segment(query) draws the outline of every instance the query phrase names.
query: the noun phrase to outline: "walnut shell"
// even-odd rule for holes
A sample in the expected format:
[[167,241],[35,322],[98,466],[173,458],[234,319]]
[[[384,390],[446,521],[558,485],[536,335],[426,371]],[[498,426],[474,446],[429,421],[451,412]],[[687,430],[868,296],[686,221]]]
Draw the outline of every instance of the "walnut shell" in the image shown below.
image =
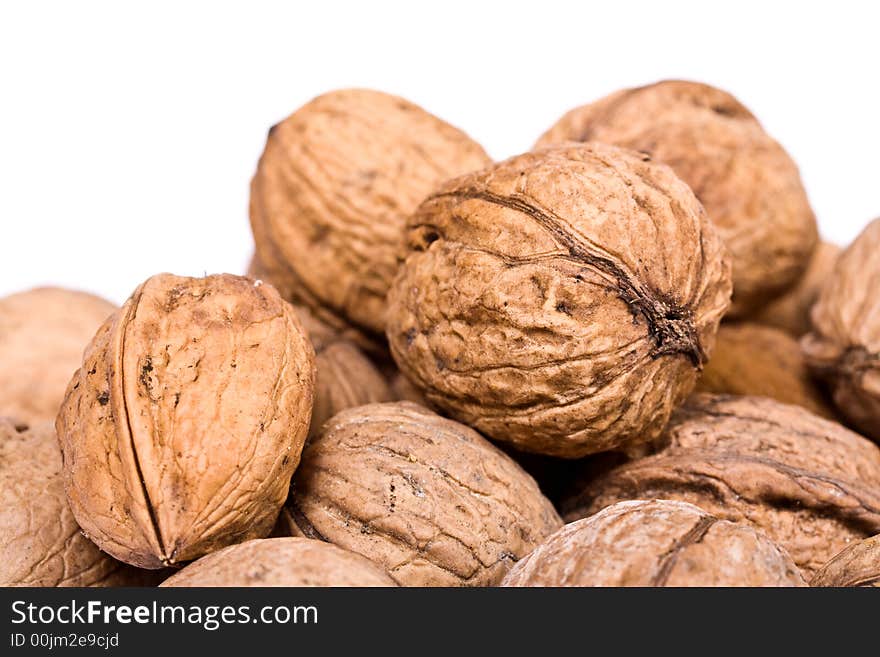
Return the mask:
[[797,340],[782,330],[754,323],[722,324],[719,329],[713,355],[697,382],[696,391],[701,392],[741,395],[752,395],[768,397],[784,403],[798,405],[826,418],[835,419],[835,413],[826,400],[822,391],[812,379]]
[[379,566],[362,556],[327,543],[310,539],[286,537],[282,538],[256,539],[227,547],[191,563],[162,583],[161,587],[395,587],[396,583]]
[[880,587],[880,534],[849,545],[837,554],[816,573],[810,583],[811,586],[822,587]]
[[753,115],[733,95],[708,85],[686,81],[668,80],[637,88],[623,90],[567,113],[537,141],[538,147],[566,141],[602,141],[644,152],[670,165],[701,201],[732,255],[734,290],[730,316],[745,316],[793,285],[805,270],[818,239],[817,225],[796,166],[784,149],[765,132]]
[[160,274],[143,283],[121,309],[105,322],[85,352],[82,366],[72,380],[56,424],[64,457],[65,487],[73,513],[86,534],[105,551],[126,562],[150,569],[187,561],[227,545],[269,534],[287,494],[290,477],[298,462],[310,418],[315,374],[313,351],[293,311],[272,287],[227,274],[197,279]]
[[805,574],[811,574],[850,542],[880,532],[880,450],[876,445],[839,425],[816,416],[803,409],[764,398],[696,395],[674,415],[657,452],[614,468],[560,505],[567,521],[585,517],[615,502],[630,499],[661,498],[690,502],[723,519],[753,524],[786,550]]
[[429,403],[496,440],[510,442],[521,450],[565,457],[577,457],[652,438],[662,430],[673,408],[689,394],[712,346],[718,323],[730,303],[730,261],[697,199],[668,167],[651,162],[650,158],[602,144],[586,144],[528,153],[447,183],[424,202],[409,221],[409,253],[389,294],[388,334],[392,355],[403,373],[422,390]]
[[830,275],[841,252],[841,248],[829,242],[820,242],[813,254],[806,270],[795,286],[765,306],[751,318],[753,321],[781,329],[798,338],[810,331],[810,311],[818,297],[821,288]]
[[370,90],[340,90],[317,97],[271,129],[251,187],[250,216],[259,259],[271,274],[270,280],[295,292],[298,302],[337,315],[355,325],[377,333],[384,332],[385,296],[398,265],[396,259],[405,219],[436,185],[449,178],[485,166],[490,160],[481,147],[462,132],[402,98]]
[[37,288],[0,299],[0,413],[27,423],[37,423],[54,419],[58,412],[68,381],[80,363],[83,350],[99,326],[117,308],[109,302],[87,293],[59,288]]
[[61,456],[55,432],[49,421],[31,426],[0,417],[0,554],[0,586],[58,587],[154,585],[153,572],[139,570],[114,559],[102,552],[82,534],[68,506],[64,491]]
[[407,586],[483,586],[497,584],[515,561],[527,554],[545,537],[562,525],[557,513],[540,492],[535,482],[514,462],[471,429],[408,402],[369,405],[344,411],[325,424],[322,433],[308,444],[296,475],[288,505],[291,533],[327,541],[363,555],[385,568],[397,583]]
[[814,373],[828,382],[836,406],[853,426],[867,436],[880,442],[880,254],[880,217],[868,225],[839,258],[831,275],[824,286],[812,311],[812,331],[802,339],[802,345],[808,364]]
[[547,539],[508,573],[502,585],[515,587],[536,586],[669,586],[673,587],[742,586],[807,586],[787,553],[763,535],[746,525],[722,520],[690,504],[665,500],[641,501],[621,501],[589,517],[566,525]]

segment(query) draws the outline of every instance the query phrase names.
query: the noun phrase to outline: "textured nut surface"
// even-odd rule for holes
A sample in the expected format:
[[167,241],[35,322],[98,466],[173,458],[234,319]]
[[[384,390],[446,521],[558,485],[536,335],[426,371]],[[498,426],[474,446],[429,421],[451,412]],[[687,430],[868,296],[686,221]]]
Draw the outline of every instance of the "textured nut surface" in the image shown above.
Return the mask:
[[785,551],[747,525],[724,521],[690,504],[664,500],[640,501],[620,502],[604,509],[593,516],[568,524],[552,535],[512,569],[504,579],[504,586],[784,586],[805,586],[804,580]]
[[750,319],[756,322],[775,327],[786,331],[796,337],[800,337],[810,331],[810,312],[822,287],[831,274],[842,249],[830,242],[820,242],[813,254],[806,270],[794,287],[766,305]]
[[711,350],[719,320],[729,305],[730,288],[729,261],[698,200],[668,167],[651,162],[648,157],[601,144],[585,144],[528,153],[447,183],[422,204],[408,223],[408,255],[389,294],[388,334],[392,355],[405,375],[420,388],[430,403],[494,439],[510,442],[523,450],[574,458],[632,441],[644,441],[659,433],[673,408],[692,391],[697,372]]
[[49,421],[29,427],[6,418],[0,418],[0,560],[0,586],[134,586],[156,584],[151,571],[141,571],[116,560],[101,551],[82,534],[68,506],[63,485],[61,456],[54,429]]
[[258,539],[227,547],[193,562],[161,584],[162,587],[392,587],[397,585],[379,566],[362,556],[324,542],[302,538],[284,537],[280,538]]
[[826,418],[835,419],[835,415],[822,391],[811,377],[797,340],[789,334],[779,329],[754,323],[722,324],[719,329],[713,355],[697,382],[696,390],[702,392],[741,395],[751,395],[768,397],[784,403],[798,405]]
[[55,420],[68,382],[80,364],[83,350],[99,326],[115,309],[114,305],[98,297],[82,292],[58,288],[37,288],[0,299],[0,413],[27,423]]
[[818,571],[810,582],[811,586],[824,587],[880,587],[880,534],[852,544],[836,555]]
[[408,402],[369,405],[342,412],[325,424],[322,433],[308,444],[294,482],[288,506],[293,523],[290,532],[330,542],[363,555],[383,566],[399,584],[407,586],[481,586],[497,584],[513,563],[524,556],[562,523],[549,501],[543,497],[534,481],[515,463],[471,429]]
[[72,380],[56,424],[64,456],[65,486],[72,510],[83,530],[103,549],[123,561],[148,568],[187,561],[224,546],[268,534],[287,495],[290,477],[298,462],[310,418],[314,381],[314,353],[293,311],[271,286],[254,284],[250,279],[225,274],[195,279],[162,274],[148,279],[100,329],[85,353],[82,366]]
[[875,440],[880,441],[880,217],[869,224],[839,258],[812,311],[812,331],[802,339],[802,346],[808,363],[815,373],[827,381],[837,407],[854,427]]
[[333,312],[360,327],[379,333],[384,330],[385,296],[397,267],[397,255],[405,219],[435,186],[447,179],[484,166],[490,162],[482,148],[464,133],[402,98],[371,90],[345,90],[328,93],[309,102],[271,130],[251,188],[250,214],[258,255],[274,283],[295,293],[297,300],[317,310]]
[[734,96],[705,84],[672,80],[620,91],[569,112],[539,139],[538,146],[569,141],[603,141],[651,154],[654,158],[670,165],[699,198],[732,254],[734,286],[732,316],[751,312],[795,283],[807,265],[818,239],[816,223],[796,166],[784,149],[765,132],[753,115]]
[[794,562],[809,575],[849,543],[880,532],[880,450],[876,445],[839,425],[816,416],[803,409],[764,398],[696,395],[673,416],[658,453],[623,464],[597,479],[561,506],[567,521],[585,517],[619,500],[659,498],[690,502],[725,520],[750,522],[789,552]]

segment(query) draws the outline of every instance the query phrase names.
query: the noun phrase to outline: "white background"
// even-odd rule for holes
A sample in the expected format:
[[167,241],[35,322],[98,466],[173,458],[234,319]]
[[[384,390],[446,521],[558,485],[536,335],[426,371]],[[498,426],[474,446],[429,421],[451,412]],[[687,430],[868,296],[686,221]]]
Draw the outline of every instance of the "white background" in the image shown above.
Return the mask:
[[798,162],[824,236],[844,245],[880,211],[880,14],[875,3],[837,1],[824,6],[798,2],[533,2],[341,3],[321,2],[173,3],[3,3],[0,20],[0,295],[39,284],[57,284],[90,290],[120,303],[142,279],[162,270],[191,275],[223,271],[243,272],[252,248],[247,215],[248,183],[269,127],[315,95],[337,87],[366,86],[401,94],[469,132],[497,159],[523,151],[567,109],[621,88],[669,77],[697,79],[727,88],[747,104]]

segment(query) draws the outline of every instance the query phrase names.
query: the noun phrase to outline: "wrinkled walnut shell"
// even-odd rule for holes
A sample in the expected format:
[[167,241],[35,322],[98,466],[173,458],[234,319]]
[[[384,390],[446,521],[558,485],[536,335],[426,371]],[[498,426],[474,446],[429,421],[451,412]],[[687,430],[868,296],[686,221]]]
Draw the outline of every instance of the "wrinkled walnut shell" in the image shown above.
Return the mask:
[[875,440],[880,442],[880,217],[872,222],[840,256],[812,311],[812,331],[802,339],[802,346],[809,365],[816,375],[826,380],[830,387],[835,405],[856,429]]
[[797,340],[789,334],[774,328],[753,323],[723,324],[719,329],[712,357],[697,382],[696,391],[711,393],[764,396],[785,403],[801,406],[817,414],[830,419],[837,419],[822,391],[812,379]]
[[490,160],[481,147],[464,133],[402,98],[371,90],[341,90],[315,98],[272,129],[251,186],[250,215],[258,256],[275,284],[294,292],[297,301],[317,310],[333,313],[358,326],[380,334],[384,331],[385,295],[397,268],[396,259],[405,219],[434,187],[448,178],[485,166]]
[[732,255],[734,291],[730,316],[746,315],[792,286],[805,270],[818,239],[817,225],[796,166],[784,149],[765,132],[753,115],[732,95],[703,83],[669,80],[637,88],[623,90],[569,112],[537,141],[538,147],[569,141],[603,141],[642,152],[670,165],[696,193]]
[[395,581],[404,586],[483,586],[497,584],[513,563],[530,552],[542,539],[562,525],[558,515],[532,479],[511,460],[474,431],[409,402],[368,405],[340,413],[324,425],[324,429],[304,450],[302,463],[295,476],[288,507],[291,533],[330,542],[363,555],[384,567]]
[[0,299],[0,413],[27,423],[53,421],[58,412],[68,382],[80,364],[83,350],[99,326],[116,308],[113,304],[98,297],[82,292],[58,288],[37,288]]
[[880,587],[880,534],[870,538],[851,544],[836,555],[816,573],[810,583],[812,587]]
[[314,353],[293,311],[271,286],[255,284],[251,279],[223,274],[195,280],[161,273],[142,284],[120,310],[105,322],[87,349],[81,367],[72,380],[56,424],[64,456],[65,487],[73,513],[86,534],[104,550],[123,561],[149,569],[184,562],[233,543],[268,535],[287,494],[290,477],[298,462],[310,418],[314,381]]
[[662,498],[689,502],[720,518],[738,522],[750,522],[786,550],[805,574],[811,574],[850,542],[880,532],[880,450],[876,445],[839,425],[816,416],[803,409],[764,398],[697,395],[675,413],[656,453],[616,467],[587,485],[585,489],[562,504],[563,515],[568,521],[586,517],[615,502],[630,499]]
[[257,539],[227,547],[193,562],[161,584],[162,587],[395,587],[396,583],[377,565],[362,556],[327,543],[303,538],[281,538]]
[[828,242],[820,242],[813,254],[806,270],[795,286],[765,306],[751,318],[753,321],[781,329],[798,338],[810,331],[810,312],[823,286],[831,274],[842,249]]
[[508,573],[502,585],[512,587],[539,586],[668,586],[672,587],[745,586],[806,586],[805,582],[789,556],[773,542],[747,525],[724,521],[690,504],[664,500],[619,502],[589,517],[566,525],[547,539]]
[[0,586],[58,587],[111,586],[137,586],[159,584],[153,572],[136,569],[112,558],[101,551],[82,534],[68,506],[63,485],[61,456],[54,428],[47,422],[29,427],[6,418],[0,418],[0,558]]
[[496,440],[510,442],[521,450],[573,458],[652,438],[662,430],[673,408],[691,392],[698,372],[710,353],[719,321],[729,305],[730,266],[722,246],[697,199],[668,167],[651,162],[650,158],[602,144],[586,144],[528,153],[447,183],[426,200],[408,222],[409,253],[390,292],[387,335],[396,364],[434,406]]

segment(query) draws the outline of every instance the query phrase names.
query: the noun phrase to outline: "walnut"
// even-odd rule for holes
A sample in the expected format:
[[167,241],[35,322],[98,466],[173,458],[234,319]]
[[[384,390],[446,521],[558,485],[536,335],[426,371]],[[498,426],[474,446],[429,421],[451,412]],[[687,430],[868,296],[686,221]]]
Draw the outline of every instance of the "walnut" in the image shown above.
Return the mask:
[[824,587],[880,587],[880,534],[852,544],[836,555],[818,571],[810,582],[811,586]]
[[722,324],[718,331],[716,345],[711,359],[698,380],[696,390],[702,392],[743,395],[765,396],[786,403],[798,405],[829,419],[836,419],[834,411],[826,400],[824,393],[812,380],[797,340],[784,331],[754,323]]
[[0,561],[0,586],[80,587],[85,586],[134,586],[159,584],[152,571],[143,571],[119,562],[102,552],[82,534],[67,504],[63,485],[61,456],[55,432],[49,421],[31,426],[5,418],[0,418],[0,551],[4,557]]
[[160,585],[163,587],[393,587],[397,584],[377,565],[362,556],[320,541],[288,537],[284,538],[256,539],[228,547],[194,561]]
[[84,348],[102,322],[116,309],[110,302],[86,293],[59,288],[37,288],[0,299],[0,415],[8,415],[28,424],[55,419],[68,381],[79,365]]
[[121,309],[103,324],[84,354],[82,366],[72,380],[56,424],[64,457],[65,488],[74,515],[86,534],[105,551],[128,563],[152,569],[193,559],[224,546],[269,534],[287,494],[290,477],[298,462],[310,418],[314,381],[314,353],[293,311],[271,286],[255,284],[251,279],[223,274],[197,279],[160,274],[143,283]]
[[806,270],[795,286],[765,306],[752,317],[753,321],[781,329],[798,338],[810,331],[810,311],[818,296],[821,288],[830,275],[841,252],[840,247],[827,242],[820,242],[813,254]]
[[516,587],[535,586],[806,586],[805,582],[787,553],[763,535],[746,525],[725,521],[690,504],[664,500],[647,501],[623,501],[606,508],[591,517],[568,524],[547,539],[508,573],[502,585]]
[[332,313],[361,328],[378,333],[384,332],[385,294],[398,266],[396,259],[405,219],[436,185],[449,178],[487,165],[490,161],[482,148],[465,134],[402,98],[371,90],[341,90],[317,97],[270,130],[266,146],[252,183],[250,216],[259,258],[274,284],[294,291],[299,302],[327,314]]
[[744,316],[791,287],[805,270],[818,239],[817,226],[796,166],[784,149],[766,133],[752,113],[730,94],[707,85],[693,82],[669,80],[637,88],[623,90],[569,112],[537,141],[539,147],[570,140],[606,142],[644,152],[670,165],[699,198],[732,254],[734,290],[731,316]]
[[723,519],[753,524],[786,550],[805,574],[811,574],[848,543],[880,532],[880,448],[853,432],[799,408],[763,398],[696,395],[675,414],[656,453],[616,467],[561,504],[564,517],[569,521],[584,517],[620,500],[660,498],[690,502]]
[[868,225],[865,229],[840,257],[812,310],[812,331],[802,339],[802,345],[808,364],[817,375],[828,382],[837,408],[857,430],[880,442],[880,256],[880,217]]
[[481,586],[497,584],[516,560],[521,558],[562,524],[551,504],[543,497],[534,481],[515,463],[471,429],[408,402],[369,405],[344,411],[326,423],[320,435],[308,444],[295,477],[288,506],[289,532],[326,541],[363,555],[385,568],[397,583],[407,586]]
[[718,323],[728,306],[731,286],[728,259],[698,200],[670,169],[643,156],[600,143],[549,149],[518,156],[485,170],[453,180],[426,199],[408,223],[409,253],[389,294],[388,334],[392,355],[405,376],[421,389],[429,403],[494,439],[511,443],[521,450],[574,458],[657,436],[675,406],[689,394],[712,347]]

